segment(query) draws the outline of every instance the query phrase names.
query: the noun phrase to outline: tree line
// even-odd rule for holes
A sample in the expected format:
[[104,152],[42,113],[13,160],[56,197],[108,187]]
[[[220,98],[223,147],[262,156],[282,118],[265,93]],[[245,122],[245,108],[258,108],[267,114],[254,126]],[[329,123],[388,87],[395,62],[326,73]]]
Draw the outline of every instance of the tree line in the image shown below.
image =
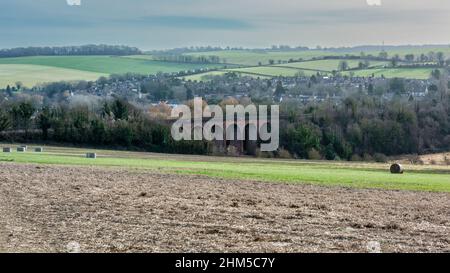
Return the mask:
[[447,92],[444,92],[440,89],[433,92],[428,98],[418,101],[411,98],[406,100],[399,96],[391,100],[385,100],[377,96],[372,96],[364,94],[355,94],[344,99],[343,103],[337,104],[325,102],[305,106],[287,105],[281,108],[288,119],[282,127],[281,142],[282,146],[293,155],[303,158],[312,159],[323,159],[333,160],[337,159],[350,160],[374,159],[378,161],[384,161],[389,156],[407,154],[419,154],[448,151],[450,147],[450,100]]
[[205,55],[199,56],[190,55],[172,54],[160,54],[158,55],[153,55],[153,59],[159,61],[171,62],[184,63],[208,64],[217,64],[223,62],[224,64],[227,60],[222,60],[220,57],[212,55],[208,56],[203,56]]
[[208,146],[203,142],[176,142],[172,139],[169,124],[153,120],[142,110],[121,99],[105,101],[98,107],[94,108],[85,105],[72,106],[62,103],[38,108],[32,101],[26,100],[9,103],[3,103],[0,112],[0,139],[4,141],[17,142],[44,142],[94,146],[99,147],[108,147],[134,149],[156,152],[191,154],[206,154]]
[[[418,154],[448,150],[450,146],[450,99],[446,93],[436,92],[428,98],[420,101],[395,99],[387,101],[375,96],[357,94],[347,97],[340,105],[328,101],[306,105],[281,104],[282,118],[280,132],[281,149],[292,157],[309,159],[346,160],[373,160],[384,161],[387,156],[406,154]],[[171,138],[170,129],[171,124],[164,121],[151,119],[148,110],[138,108],[122,99],[107,100],[95,108],[85,105],[72,106],[62,103],[39,107],[27,100],[3,103],[0,112],[0,132],[3,141],[20,142],[52,142],[96,146],[121,147],[156,152],[176,153],[209,154],[208,144],[204,142],[176,142]]]
[[53,47],[24,47],[8,49],[0,49],[0,58],[16,57],[39,56],[69,56],[92,55],[115,55],[119,56],[130,55],[138,55],[143,53],[137,48],[127,46],[117,45],[84,45],[80,46],[75,46]]

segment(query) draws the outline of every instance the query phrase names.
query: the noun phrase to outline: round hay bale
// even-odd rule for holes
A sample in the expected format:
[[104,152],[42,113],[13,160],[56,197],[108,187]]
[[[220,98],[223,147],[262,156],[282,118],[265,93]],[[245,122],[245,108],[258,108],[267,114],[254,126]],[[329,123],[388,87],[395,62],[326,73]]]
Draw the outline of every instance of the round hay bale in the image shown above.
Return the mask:
[[395,163],[396,164],[392,164],[390,168],[390,172],[393,174],[403,174],[404,172],[403,166],[401,164]]

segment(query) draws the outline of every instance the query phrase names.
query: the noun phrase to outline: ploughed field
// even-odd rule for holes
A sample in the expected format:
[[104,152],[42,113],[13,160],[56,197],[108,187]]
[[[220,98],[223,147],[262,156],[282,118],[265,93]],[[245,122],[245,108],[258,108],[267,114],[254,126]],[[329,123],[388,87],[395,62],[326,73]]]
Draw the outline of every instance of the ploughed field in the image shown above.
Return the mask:
[[[66,252],[70,251],[91,252],[217,252],[264,252],[268,251],[285,252],[364,252],[373,251],[394,252],[450,252],[450,193],[445,190],[391,190],[381,187],[372,190],[368,183],[360,185],[290,181],[243,176],[226,176],[199,171],[212,168],[211,164],[223,165],[225,170],[229,164],[235,164],[238,175],[242,170],[237,166],[256,164],[268,165],[277,163],[272,160],[234,159],[103,151],[103,158],[84,159],[78,153],[82,150],[46,147],[47,153],[41,154],[26,153],[28,160],[15,153],[0,156],[0,252]],[[446,167],[435,168],[443,183],[448,187]],[[301,169],[302,164],[314,164],[310,162],[286,161],[277,166],[292,164]],[[149,164],[133,165],[126,161],[136,157]],[[120,157],[123,163],[120,167],[104,160]],[[339,175],[339,167],[329,163],[329,172]],[[426,169],[431,178],[433,169]],[[45,162],[37,162],[40,156]],[[53,162],[49,158],[60,159]]]
[[1,163],[0,175],[1,243],[2,251],[20,252],[25,251],[63,252],[70,251],[75,243],[81,252],[131,252],[222,251],[237,252],[241,251],[262,252],[268,251],[287,252],[345,251],[366,252],[376,241],[384,252],[419,252],[450,251],[450,196],[446,193],[435,193],[357,189],[228,180],[187,175],[163,174],[152,171],[86,167],[26,165],[11,163]]

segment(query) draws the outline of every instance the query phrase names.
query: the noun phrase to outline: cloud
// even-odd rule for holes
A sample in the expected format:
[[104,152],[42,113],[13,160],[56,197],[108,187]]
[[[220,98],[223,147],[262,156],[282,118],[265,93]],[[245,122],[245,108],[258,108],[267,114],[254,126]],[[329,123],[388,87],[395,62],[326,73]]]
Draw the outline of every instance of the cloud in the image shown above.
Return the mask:
[[68,5],[71,6],[80,6],[81,4],[81,0],[66,0]]
[[223,45],[256,47],[276,44],[337,46],[356,44],[380,44],[383,40],[391,44],[443,43],[449,44],[448,26],[450,22],[450,0],[314,0],[226,0],[97,0],[88,2],[81,0],[41,0],[37,1],[23,0],[0,0],[0,37],[9,37],[2,40],[0,47],[9,47],[39,45],[59,45],[93,43],[104,43],[136,45],[144,49],[162,48],[197,45]]
[[200,29],[244,29],[253,27],[250,24],[243,20],[232,19],[226,18],[200,17],[188,16],[147,16],[134,19],[126,20],[121,21],[125,24],[128,23],[132,23],[140,25],[147,27],[149,26],[156,27],[163,27]]
[[368,5],[371,6],[380,6],[382,5],[382,1],[380,0],[366,0]]

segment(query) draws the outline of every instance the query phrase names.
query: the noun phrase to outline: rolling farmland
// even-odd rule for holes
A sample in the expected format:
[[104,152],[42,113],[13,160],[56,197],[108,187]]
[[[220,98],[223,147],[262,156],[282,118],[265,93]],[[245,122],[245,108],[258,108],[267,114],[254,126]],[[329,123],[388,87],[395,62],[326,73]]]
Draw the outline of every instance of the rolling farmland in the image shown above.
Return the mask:
[[211,67],[215,67],[216,65],[183,64],[181,63],[161,62],[148,60],[123,57],[99,56],[76,56],[52,57],[54,56],[46,57],[37,56],[39,57],[8,58],[0,59],[0,64],[24,64],[41,65],[85,71],[112,74],[134,73],[145,74],[154,74],[158,72],[176,72],[200,68]]
[[[358,67],[360,60],[356,60],[346,59],[342,60],[338,59],[333,59],[329,60],[318,60],[299,62],[274,65],[277,67],[287,67],[299,69],[305,69],[318,71],[322,71],[331,72],[334,70],[338,70],[339,63],[342,61],[346,61],[350,69],[354,69]],[[369,68],[379,67],[383,67],[389,64],[388,62],[384,61],[369,61]]]
[[429,68],[387,68],[383,69],[370,69],[356,70],[349,72],[343,72],[349,76],[351,72],[355,76],[368,77],[374,75],[375,77],[379,77],[383,76],[387,78],[393,78],[397,77],[399,78],[422,79],[428,79],[433,69]]
[[[440,52],[444,53],[444,54],[447,58],[450,57],[450,46],[446,46],[434,47],[425,46],[423,47],[406,47],[394,49],[387,49],[386,51],[389,55],[390,56],[394,56],[396,55],[403,56],[407,54],[414,54],[415,56],[419,56],[422,54],[428,55],[431,52],[435,53]],[[364,53],[368,54],[377,55],[378,55],[380,51],[376,51],[370,50]],[[348,53],[352,53],[350,50]]]
[[[18,81],[29,87],[41,83],[64,80],[68,81],[81,80],[94,80],[100,77],[115,74],[135,73],[142,74],[155,74],[159,72],[170,73],[205,68],[218,70],[189,76],[185,79],[199,81],[207,78],[208,75],[221,75],[227,72],[234,72],[244,76],[267,78],[280,76],[289,77],[300,75],[310,76],[317,73],[328,75],[337,70],[340,62],[345,60],[351,70],[342,73],[348,75],[385,77],[390,78],[397,77],[423,79],[428,79],[433,68],[389,68],[389,62],[369,60],[369,67],[365,69],[357,69],[361,60],[349,59],[335,59],[317,60],[317,58],[328,56],[343,56],[348,53],[318,50],[300,51],[258,51],[235,50],[231,51],[221,51],[185,53],[194,56],[218,56],[224,64],[197,64],[155,61],[151,55],[135,55],[118,57],[110,56],[45,56],[6,58],[0,58],[0,86],[13,85]],[[412,53],[418,54],[427,52],[432,49],[412,49],[401,51],[388,51],[389,55]],[[236,65],[241,66],[240,68],[229,68]],[[268,65],[271,60],[274,64]],[[371,53],[376,55],[376,51]],[[222,68],[226,65],[227,69]]]
[[141,74],[155,74],[159,72],[165,72],[169,73],[202,68],[215,67],[218,65],[193,64],[161,62],[144,59],[121,57],[99,56],[38,56],[35,57],[4,58],[0,59],[0,82],[3,88],[7,84],[13,84],[19,81],[29,86],[50,81],[65,80],[94,80],[101,76],[106,76],[112,74],[136,73]]
[[[273,60],[276,64],[279,61],[286,62],[291,59],[296,60],[302,59],[304,61],[327,56],[338,56],[343,57],[347,55],[360,56],[361,51],[355,51],[351,49],[347,50],[334,51],[330,50],[312,50],[304,51],[306,50],[278,51],[258,51],[242,50],[220,51],[199,52],[191,53],[187,53],[187,55],[200,56],[208,56],[212,55],[217,56],[229,63],[251,66],[256,66],[261,62],[262,65],[269,65],[269,60]],[[439,52],[443,52],[446,57],[450,57],[450,46],[446,47],[418,47],[395,49],[389,49],[385,52],[391,57],[397,55],[401,57],[405,56],[407,54],[413,54],[417,57],[423,54],[427,55],[431,52],[435,53]],[[377,56],[381,51],[364,51],[364,55],[370,55]]]
[[[319,251],[342,252],[370,252],[370,242],[377,242],[381,252],[449,252],[449,194],[450,186],[448,167],[407,165],[405,175],[390,175],[385,164],[345,163],[310,161],[286,161],[240,158],[225,158],[172,155],[51,147],[44,147],[44,154],[30,152],[5,154],[0,155],[0,211],[0,249],[4,251],[25,252],[71,252],[76,245],[76,252],[171,252],[190,251],[199,252],[216,251],[237,252],[315,252]],[[98,152],[99,159],[87,159],[82,156],[87,151]]]
[[59,81],[91,80],[95,80],[102,76],[109,76],[105,73],[92,72],[73,69],[53,67],[51,66],[38,65],[20,64],[0,64],[0,88],[10,85],[12,86],[19,82],[26,86],[33,86],[39,83],[43,83]]
[[[281,52],[277,51],[263,52],[256,51],[238,50],[231,51],[215,51],[209,52],[189,53],[186,55],[201,56],[208,56],[212,55],[217,56],[228,63],[242,65],[255,66],[259,64],[260,61],[262,65],[268,65],[270,60],[274,60],[275,62],[282,61],[287,61],[291,59],[301,59],[308,60],[314,58],[324,57],[325,56],[330,55],[330,52],[322,51],[318,50]],[[341,53],[336,55],[342,55]]]
[[[344,74],[365,77],[371,76],[391,78],[398,77],[416,79],[425,79],[429,78],[433,68],[390,68],[390,63],[387,61],[377,61],[369,60],[369,67],[364,69],[357,69],[359,62],[364,60],[346,59],[336,59],[316,60],[314,59],[329,56],[360,55],[353,52],[338,52],[318,50],[281,52],[277,51],[260,52],[252,51],[237,51],[220,51],[193,53],[189,53],[190,55],[199,56],[217,55],[228,63],[237,64],[246,67],[224,70],[221,71],[232,71],[245,76],[264,77],[278,77],[276,76],[291,77],[300,73],[309,76],[318,73],[329,75],[333,71],[338,70],[339,63],[344,60],[348,63],[350,71],[343,72]],[[396,50],[387,51],[390,57],[396,54],[401,56],[412,53],[417,55],[426,54],[432,51],[437,52],[443,50],[442,48],[434,48]],[[197,80],[202,80],[204,74],[190,76],[186,79]],[[444,54],[450,55],[450,48],[444,48]],[[366,54],[372,54],[376,57],[380,52],[366,52]],[[268,64],[270,60],[274,61],[273,65]],[[292,60],[295,62],[287,62]]]
[[298,75],[299,70],[295,69],[267,66],[261,66],[261,67],[239,68],[226,70],[226,71],[231,72],[241,73],[255,76],[276,77],[280,76],[285,77],[292,77],[296,76],[297,73]]
[[[344,60],[348,63],[349,70],[342,74],[367,77],[371,76],[391,78],[395,77],[424,79],[428,79],[433,68],[389,68],[389,62],[369,60],[369,67],[365,69],[357,69],[361,60],[349,59],[336,59],[316,60],[326,56],[343,56],[348,53],[319,50],[299,51],[250,51],[244,50],[226,51],[221,51],[185,53],[194,56],[218,56],[223,64],[197,64],[155,61],[152,55],[135,55],[119,57],[107,56],[45,56],[6,58],[0,58],[0,86],[13,85],[17,82],[21,82],[26,86],[30,87],[37,84],[55,81],[95,80],[101,76],[107,76],[113,74],[135,73],[140,74],[155,74],[159,72],[169,73],[199,69],[217,69],[213,71],[186,76],[185,80],[207,80],[209,75],[222,75],[227,72],[234,72],[244,76],[267,78],[282,76],[289,77],[300,75],[310,76],[319,73],[323,75],[330,75],[332,71],[338,70],[339,63]],[[410,51],[416,54],[429,51],[428,49]],[[409,51],[389,52],[389,54],[409,53]],[[240,66],[240,68],[231,68],[234,66]],[[275,63],[270,65],[270,61]],[[228,68],[224,69],[225,64]]]
[[[203,73],[185,77],[186,80],[195,80],[199,81],[204,80],[208,80],[208,77],[203,77],[210,75],[222,75],[227,72],[234,72],[243,76],[257,77],[261,78],[282,77],[294,77],[298,75],[311,76],[319,73],[322,75],[331,75],[332,71],[322,70],[332,68],[325,65],[314,66],[316,64],[309,64],[309,62],[303,62],[299,63],[293,63],[270,66],[244,67],[242,68],[224,69],[217,71]],[[377,77],[394,78],[425,79],[429,78],[433,69],[431,68],[377,68],[364,69],[357,69],[340,72],[341,74],[350,76],[350,75],[362,77],[369,77],[373,76]],[[380,65],[384,65],[380,61]]]

